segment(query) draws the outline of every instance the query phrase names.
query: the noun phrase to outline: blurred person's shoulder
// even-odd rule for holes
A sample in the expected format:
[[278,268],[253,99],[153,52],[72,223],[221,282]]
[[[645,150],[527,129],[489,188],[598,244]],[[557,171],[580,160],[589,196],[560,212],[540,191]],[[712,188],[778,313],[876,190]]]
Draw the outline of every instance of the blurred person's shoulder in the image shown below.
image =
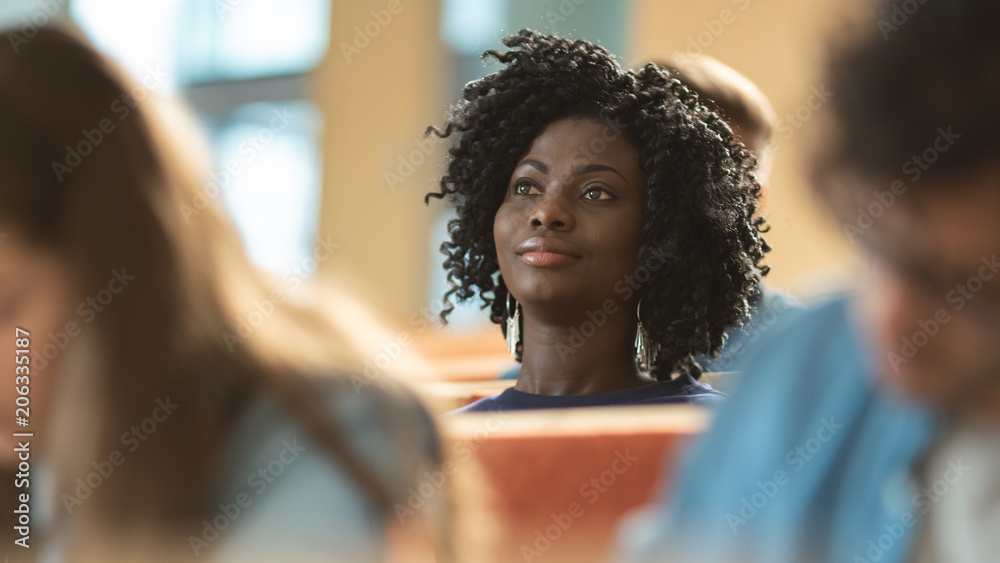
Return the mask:
[[[248,402],[232,430],[220,474],[219,521],[232,530],[225,531],[211,519],[202,534],[204,540],[216,531],[223,561],[270,560],[263,557],[285,558],[291,552],[302,558],[325,553],[351,561],[381,560],[385,543],[384,519],[341,461],[327,452],[281,403],[269,395],[258,393]],[[401,385],[387,381],[357,387],[348,375],[309,379],[308,392],[318,394],[326,408],[329,424],[345,439],[348,449],[386,486],[392,500],[404,499],[420,477],[434,468],[441,450],[434,421],[414,394]],[[408,508],[410,515],[421,507]]]
[[807,308],[799,299],[787,292],[764,285],[761,286],[762,294],[757,306],[757,311],[762,314],[772,310],[776,314],[783,314],[792,311],[802,311]]
[[[718,373],[743,371],[748,353],[759,344],[778,325],[780,321],[791,313],[805,310],[803,303],[791,295],[761,283],[759,287],[760,294],[752,303],[748,316],[742,324],[731,327],[726,333],[726,341],[718,357],[700,356],[696,359],[704,368],[706,372]],[[729,389],[733,376],[728,375],[711,378],[725,391]]]
[[745,382],[743,377],[737,386],[759,384],[760,378],[777,379],[795,379],[802,368],[807,366],[818,378],[819,372],[845,369],[845,362],[836,360],[855,359],[860,357],[859,342],[850,320],[849,306],[850,294],[843,293],[829,296],[807,306],[792,297],[779,292],[767,292],[758,309],[763,313],[756,324],[766,324],[767,329],[761,331],[755,346],[747,347],[741,363],[745,373],[754,372],[753,381]]
[[[350,375],[336,375],[306,378],[300,390],[317,396],[325,407],[328,422],[366,462],[382,469],[402,470],[407,468],[399,462],[421,463],[426,459],[437,459],[440,455],[440,446],[434,420],[415,394],[402,384],[387,379],[376,384],[356,385]],[[313,443],[312,437],[291,412],[274,397],[268,394],[258,393],[249,401],[232,432],[230,443],[234,460],[240,455],[267,456],[266,445],[282,441],[293,435],[302,443]],[[404,479],[402,475],[379,475],[390,484]],[[317,444],[313,447],[315,455],[324,456],[325,451]]]

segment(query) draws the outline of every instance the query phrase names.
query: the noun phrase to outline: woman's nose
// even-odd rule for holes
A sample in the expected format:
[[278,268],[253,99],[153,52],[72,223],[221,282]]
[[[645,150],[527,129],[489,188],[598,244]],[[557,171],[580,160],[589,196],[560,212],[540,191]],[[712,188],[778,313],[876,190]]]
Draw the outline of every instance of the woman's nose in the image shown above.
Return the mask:
[[539,199],[530,216],[531,226],[554,230],[571,230],[575,224],[570,204],[565,201],[565,195],[559,190],[550,190]]

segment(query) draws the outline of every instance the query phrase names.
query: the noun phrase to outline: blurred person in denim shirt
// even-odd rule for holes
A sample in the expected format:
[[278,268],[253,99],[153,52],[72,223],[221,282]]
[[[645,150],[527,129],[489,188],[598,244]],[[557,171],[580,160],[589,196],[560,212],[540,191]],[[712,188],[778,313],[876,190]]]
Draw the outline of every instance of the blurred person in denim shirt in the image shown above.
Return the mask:
[[1000,173],[1000,107],[1000,36],[995,31],[1000,4],[985,0],[922,3],[909,0],[879,6],[877,14],[849,37],[840,37],[827,70],[835,121],[814,163],[816,189],[847,237],[864,250],[871,263],[870,275],[853,294],[833,298],[812,310],[787,314],[747,360],[745,375],[671,488],[676,494],[632,519],[624,528],[619,560],[632,563],[658,561],[994,562],[1000,550],[1000,356]]

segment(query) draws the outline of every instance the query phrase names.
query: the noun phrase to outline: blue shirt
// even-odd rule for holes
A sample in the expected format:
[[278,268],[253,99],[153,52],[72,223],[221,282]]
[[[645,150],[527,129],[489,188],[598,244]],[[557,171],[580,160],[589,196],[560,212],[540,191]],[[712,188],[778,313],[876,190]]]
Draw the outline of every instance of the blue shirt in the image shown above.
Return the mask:
[[623,529],[618,560],[632,563],[705,561],[782,562],[894,563],[906,560],[921,516],[930,505],[916,487],[910,471],[932,438],[938,423],[930,412],[890,397],[875,388],[875,381],[866,364],[863,345],[849,321],[846,298],[838,298],[809,312],[794,311],[774,325],[768,338],[747,357],[745,370],[709,432],[699,442],[682,469],[672,495],[633,519]]
[[510,388],[495,396],[484,398],[451,412],[455,413],[466,412],[497,411],[601,406],[688,403],[706,406],[714,406],[723,399],[724,395],[707,384],[699,382],[688,375],[681,375],[670,381],[660,381],[634,388],[595,394],[555,396],[532,394]]
[[760,296],[753,305],[749,317],[744,324],[732,327],[726,331],[726,341],[718,357],[700,356],[695,358],[702,367],[705,372],[719,372],[740,371],[744,370],[744,359],[752,348],[775,324],[784,314],[803,308],[801,303],[794,298],[779,291],[766,288],[760,284]]

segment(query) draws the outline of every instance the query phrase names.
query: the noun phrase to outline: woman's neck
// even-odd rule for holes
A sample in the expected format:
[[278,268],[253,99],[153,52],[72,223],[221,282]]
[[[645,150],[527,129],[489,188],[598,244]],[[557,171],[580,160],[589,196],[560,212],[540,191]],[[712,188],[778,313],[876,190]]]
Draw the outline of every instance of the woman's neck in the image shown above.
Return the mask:
[[522,367],[514,388],[524,392],[549,396],[592,394],[632,388],[651,383],[651,379],[641,374],[636,367],[634,356],[635,321],[625,315],[608,315],[605,323],[598,328],[591,320],[568,326],[564,323],[547,323],[525,316],[523,323]]

